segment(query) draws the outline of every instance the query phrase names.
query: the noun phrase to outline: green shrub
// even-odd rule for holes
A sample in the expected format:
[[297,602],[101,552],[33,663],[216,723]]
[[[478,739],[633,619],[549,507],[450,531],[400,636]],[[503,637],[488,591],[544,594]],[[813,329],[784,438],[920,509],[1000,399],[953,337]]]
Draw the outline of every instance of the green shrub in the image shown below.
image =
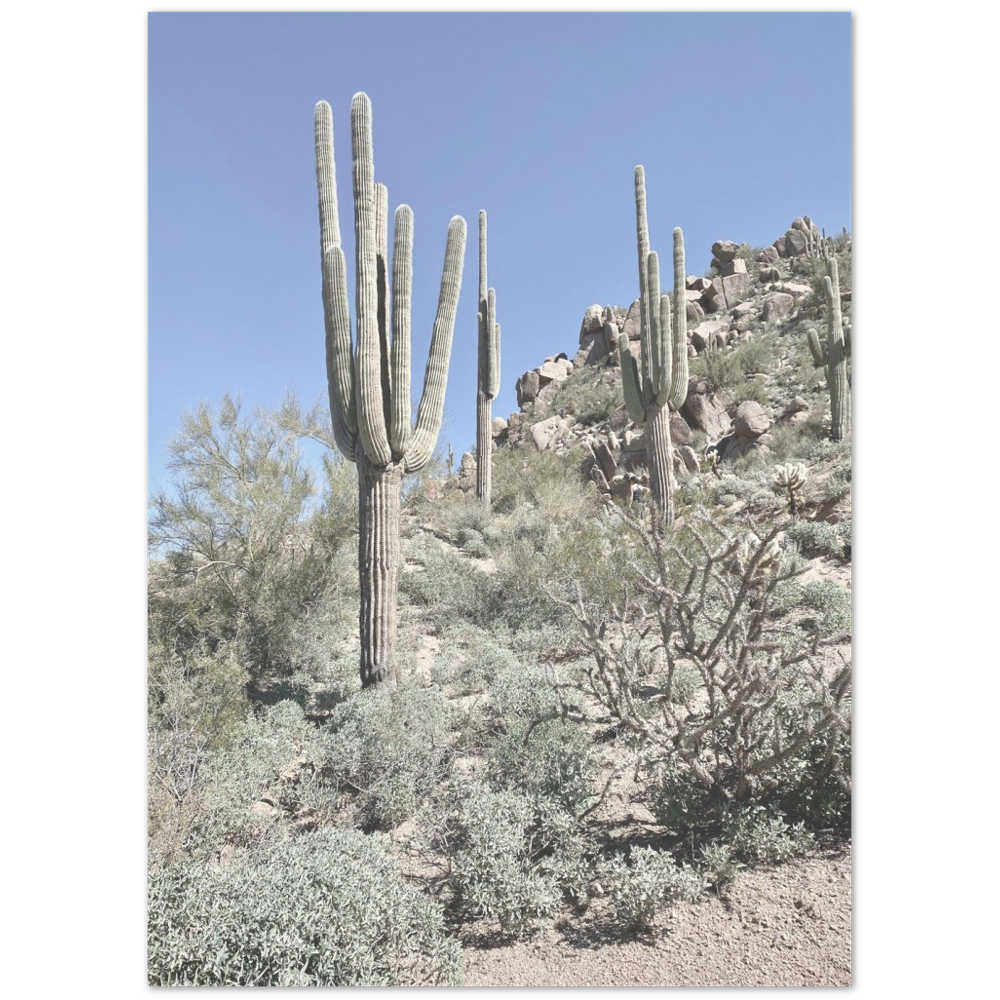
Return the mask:
[[837,526],[824,521],[797,520],[788,525],[786,529],[786,536],[797,545],[801,552],[809,557],[822,555],[838,558],[844,554],[844,542],[841,537]]
[[458,983],[461,960],[460,945],[446,936],[441,907],[405,884],[386,848],[373,838],[347,831],[327,829],[276,844],[250,857],[238,856],[227,864],[196,863],[150,868],[148,918],[148,983],[154,986],[380,986]]
[[814,845],[814,838],[802,822],[792,825],[788,823],[783,813],[776,806],[767,807],[757,804],[730,810],[723,821],[722,841],[729,846],[732,855],[749,862],[759,864],[777,864],[804,853]]
[[447,774],[452,755],[453,711],[441,693],[432,689],[403,688],[395,693],[378,690],[362,691],[336,709],[326,730],[317,739],[316,761],[320,781],[332,791],[357,795],[362,821],[366,824],[390,829],[414,814],[424,797],[434,791]]
[[679,866],[669,853],[656,851],[649,847],[632,849],[629,863],[620,854],[607,863],[606,872],[610,885],[610,895],[616,918],[631,932],[651,929],[655,918],[662,910],[676,900],[696,901],[708,886],[704,875],[693,869]]
[[425,618],[440,628],[454,624],[456,620],[463,619],[482,628],[489,628],[501,614],[503,609],[502,594],[494,577],[482,571],[452,549],[443,550],[435,544],[429,546],[418,556],[423,562],[423,571],[407,572],[400,575],[400,592],[409,602],[422,607]]
[[508,731],[496,737],[488,749],[486,774],[490,784],[497,789],[523,792],[529,796],[548,799],[572,814],[578,814],[593,794],[595,769],[589,741],[578,725],[552,719],[535,724],[522,721],[516,722]]
[[583,853],[583,843],[578,821],[552,803],[511,791],[494,791],[476,782],[455,789],[452,810],[440,837],[450,856],[452,885],[456,908],[467,917],[497,920],[502,934],[515,935],[530,932],[533,920],[554,914],[566,897],[582,900],[592,871]]

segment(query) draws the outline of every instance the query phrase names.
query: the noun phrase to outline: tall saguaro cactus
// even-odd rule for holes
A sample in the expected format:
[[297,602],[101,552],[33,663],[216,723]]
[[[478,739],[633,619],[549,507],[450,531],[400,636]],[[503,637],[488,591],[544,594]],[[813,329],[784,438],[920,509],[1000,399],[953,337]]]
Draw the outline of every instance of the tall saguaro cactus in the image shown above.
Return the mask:
[[477,496],[488,509],[491,503],[492,444],[492,402],[499,390],[500,372],[500,328],[496,321],[496,310],[495,289],[488,288],[487,269],[487,216],[485,210],[479,212],[479,279],[478,320],[477,434],[476,439],[477,461],[477,477],[476,488]]
[[674,255],[674,285],[672,306],[670,294],[661,293],[658,256],[649,246],[644,169],[640,164],[635,170],[635,187],[640,294],[641,350],[641,375],[624,333],[619,336],[619,351],[622,370],[624,395],[629,414],[634,421],[645,426],[645,443],[652,498],[660,525],[670,527],[674,519],[672,446],[670,432],[670,409],[678,410],[686,399],[688,384],[685,284],[685,258],[682,229],[673,229]]
[[848,432],[850,416],[848,380],[846,359],[851,356],[851,346],[849,334],[845,334],[842,317],[838,262],[832,255],[827,261],[828,274],[823,278],[828,308],[828,333],[826,346],[821,345],[816,329],[810,328],[807,335],[809,345],[816,367],[826,367],[827,382],[831,397],[831,439],[837,441],[843,440]]
[[353,97],[351,112],[356,269],[356,343],[352,343],[345,257],[341,243],[335,174],[332,112],[328,102],[320,101],[315,108],[315,139],[321,237],[322,280],[330,406],[336,444],[345,456],[357,464],[360,496],[359,537],[361,685],[394,687],[398,576],[401,559],[399,535],[400,493],[403,473],[421,470],[431,457],[441,425],[449,361],[464,261],[467,223],[458,215],[450,220],[438,305],[416,424],[411,427],[410,370],[410,317],[412,274],[413,218],[411,208],[402,204],[395,212],[391,298],[387,270],[387,189],[374,181],[371,102],[365,93]]

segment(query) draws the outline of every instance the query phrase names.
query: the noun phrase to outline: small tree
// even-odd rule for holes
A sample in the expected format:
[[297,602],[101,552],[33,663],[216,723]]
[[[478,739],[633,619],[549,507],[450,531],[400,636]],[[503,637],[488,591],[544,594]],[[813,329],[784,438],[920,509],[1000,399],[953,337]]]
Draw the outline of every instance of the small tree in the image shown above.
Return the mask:
[[[287,670],[290,659],[289,633],[296,619],[320,600],[329,584],[329,566],[334,553],[352,533],[353,523],[340,511],[321,507],[315,477],[302,461],[297,436],[287,415],[258,411],[248,418],[239,403],[226,394],[217,415],[204,403],[193,413],[184,415],[181,433],[171,442],[168,466],[175,475],[174,489],[155,493],[150,502],[149,541],[151,551],[149,599],[151,642],[169,655],[190,650],[212,652],[223,643],[236,643],[243,666],[251,675]],[[340,469],[328,462],[327,475],[335,477]]]

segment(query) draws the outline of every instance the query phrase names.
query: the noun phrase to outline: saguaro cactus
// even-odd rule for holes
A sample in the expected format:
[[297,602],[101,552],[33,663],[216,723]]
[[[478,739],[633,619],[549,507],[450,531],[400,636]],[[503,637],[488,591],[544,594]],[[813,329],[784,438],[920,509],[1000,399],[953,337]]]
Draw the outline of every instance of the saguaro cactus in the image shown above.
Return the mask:
[[[403,473],[421,470],[431,457],[441,425],[448,368],[464,260],[467,223],[459,215],[450,220],[438,305],[416,424],[411,427],[410,372],[410,314],[412,275],[413,218],[411,209],[403,204],[395,212],[391,299],[387,276],[387,189],[374,181],[371,102],[365,93],[353,97],[351,116],[356,264],[356,344],[352,344],[345,257],[341,244],[335,175],[332,113],[328,102],[320,101],[315,108],[315,139],[321,237],[322,282],[326,335],[326,360],[332,421],[337,448],[357,464],[360,496],[359,537],[361,685],[394,687],[398,576],[401,559],[399,538],[400,492]],[[391,345],[387,327],[391,315]]]
[[487,216],[485,210],[479,212],[479,262],[478,335],[477,424],[476,448],[477,452],[477,475],[476,488],[477,496],[488,509],[491,502],[492,441],[492,402],[499,390],[500,372],[500,328],[496,321],[496,304],[495,289],[488,288],[487,267]]
[[826,346],[821,345],[816,329],[810,328],[807,335],[810,350],[817,368],[825,366],[828,386],[831,397],[831,438],[836,441],[843,440],[848,432],[850,420],[847,368],[846,360],[851,354],[850,335],[845,333],[842,317],[838,262],[832,255],[827,261],[828,274],[823,278],[828,307],[828,333]]
[[658,257],[649,247],[644,170],[640,164],[635,170],[635,186],[640,293],[641,375],[625,334],[619,336],[619,351],[623,377],[624,396],[631,419],[645,426],[645,442],[651,492],[656,514],[662,525],[669,527],[674,520],[672,446],[670,432],[670,409],[679,409],[686,399],[688,384],[685,284],[685,258],[682,229],[673,229],[674,251],[673,309],[669,293],[661,294]]

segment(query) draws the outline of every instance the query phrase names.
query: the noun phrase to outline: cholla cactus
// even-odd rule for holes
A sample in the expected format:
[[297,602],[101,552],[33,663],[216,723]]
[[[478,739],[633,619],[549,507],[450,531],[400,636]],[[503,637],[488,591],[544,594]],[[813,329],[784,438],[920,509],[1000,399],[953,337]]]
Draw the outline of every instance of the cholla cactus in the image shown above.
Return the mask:
[[786,492],[789,503],[789,513],[796,514],[801,503],[801,491],[805,484],[807,477],[807,467],[803,464],[787,463],[789,464],[777,466],[772,482],[775,486]]
[[778,534],[765,546],[755,533],[748,531],[740,539],[727,565],[730,570],[739,575],[745,575],[753,565],[755,558],[757,562],[753,573],[752,582],[758,582],[764,578],[775,575],[780,567],[783,551],[782,546],[783,534]]
[[374,181],[371,104],[367,94],[359,93],[353,97],[351,115],[356,263],[356,344],[352,344],[345,257],[341,243],[335,175],[332,110],[325,100],[318,103],[314,112],[328,384],[336,446],[358,466],[360,501],[359,509],[360,639],[360,670],[363,687],[395,686],[395,655],[398,578],[401,561],[399,538],[400,492],[403,473],[421,470],[431,457],[441,425],[450,353],[464,260],[467,223],[458,215],[449,224],[440,293],[422,394],[415,425],[411,426],[410,367],[410,312],[412,273],[413,218],[411,209],[403,204],[395,212],[391,305],[387,267],[387,189]]
[[835,257],[830,257],[827,262],[828,275],[823,278],[829,312],[827,344],[822,346],[815,328],[808,329],[807,339],[816,367],[826,367],[827,381],[831,396],[831,438],[838,442],[846,437],[850,421],[847,367],[846,359],[851,356],[850,332],[845,335],[841,306],[838,263]]
[[674,521],[672,444],[670,433],[670,409],[678,410],[686,399],[688,383],[685,283],[685,258],[682,229],[673,229],[674,251],[674,297],[660,291],[658,255],[649,246],[644,173],[643,165],[635,167],[635,187],[640,295],[641,349],[641,375],[624,333],[619,336],[619,352],[622,371],[624,396],[630,418],[646,427],[645,443],[651,491],[656,511],[662,526],[670,527]]
[[500,374],[500,327],[496,321],[495,289],[488,288],[487,271],[487,216],[484,210],[479,212],[479,242],[478,361],[477,398],[477,475],[476,488],[477,496],[488,509],[491,503],[492,436],[492,402],[499,390]]

